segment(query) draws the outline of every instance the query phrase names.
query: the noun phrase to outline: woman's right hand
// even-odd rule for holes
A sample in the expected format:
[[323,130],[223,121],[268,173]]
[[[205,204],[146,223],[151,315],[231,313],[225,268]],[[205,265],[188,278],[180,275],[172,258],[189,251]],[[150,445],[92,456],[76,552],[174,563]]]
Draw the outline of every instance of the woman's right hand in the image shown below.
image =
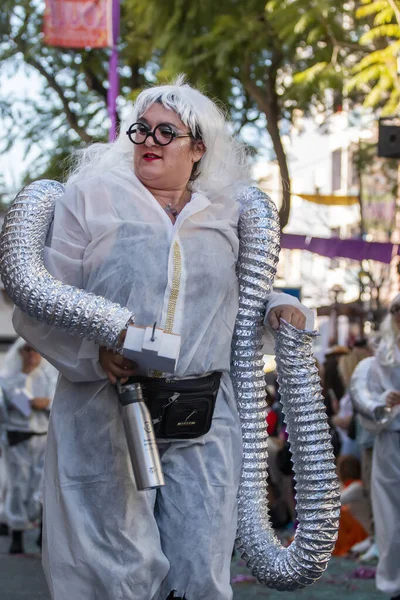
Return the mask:
[[137,370],[137,364],[134,362],[111,350],[109,350],[105,347],[100,347],[99,354],[99,360],[102,367],[111,383],[115,385],[119,378],[121,384],[125,383],[129,377],[135,375]]

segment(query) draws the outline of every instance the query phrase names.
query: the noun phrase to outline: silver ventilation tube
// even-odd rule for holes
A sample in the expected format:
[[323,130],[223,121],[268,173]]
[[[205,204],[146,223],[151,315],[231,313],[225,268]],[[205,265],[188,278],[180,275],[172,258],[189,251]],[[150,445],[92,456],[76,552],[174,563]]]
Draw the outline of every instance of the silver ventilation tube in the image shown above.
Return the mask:
[[[266,412],[262,352],[262,333],[266,299],[271,289],[276,270],[280,237],[276,209],[264,194],[255,188],[249,188],[241,198],[243,210],[239,224],[240,252],[238,267],[240,300],[232,351],[232,376],[237,396],[242,429],[244,450],[243,469],[238,499],[238,514],[239,520],[237,545],[257,579],[270,587],[282,590],[292,590],[313,583],[325,569],[336,539],[340,503],[333,457],[318,377],[312,354],[312,333],[299,331],[288,325],[282,325],[277,336],[276,350],[280,388],[293,454],[294,467],[296,475],[299,525],[293,542],[289,548],[283,548],[273,533],[267,509],[267,453]],[[105,299],[64,284],[54,279],[46,270],[43,263],[43,248],[53,214],[55,201],[63,192],[62,185],[49,181],[41,181],[28,186],[17,196],[6,217],[0,242],[0,269],[5,289],[16,305],[40,321],[90,339],[116,350],[119,334],[133,319],[133,315],[126,309]]]
[[55,181],[43,180],[30,184],[18,194],[6,215],[2,231],[0,245],[0,270],[3,283],[6,291],[16,306],[41,322],[65,330],[72,334],[87,338],[110,349],[117,349],[119,333],[134,320],[130,311],[101,297],[69,285],[64,284],[52,277],[44,267],[43,258],[44,247],[49,228],[53,219],[55,202],[64,192],[64,187]]
[[314,583],[326,568],[337,538],[340,509],[340,497],[330,436],[318,373],[312,351],[312,341],[315,333],[299,330],[287,324],[282,324],[276,338],[276,359],[281,398],[292,452],[296,483],[297,512],[299,523],[294,540],[288,548],[284,548],[275,536],[270,522],[267,505],[267,449],[265,383],[263,370],[262,335],[266,299],[272,288],[280,249],[280,235],[276,208],[266,195],[256,188],[248,188],[241,198],[242,213],[239,225],[240,249],[238,266],[239,286],[239,308],[233,342],[231,374],[237,398],[243,438],[243,466],[238,498],[238,523],[237,546],[252,572],[259,582],[278,590],[293,590]]

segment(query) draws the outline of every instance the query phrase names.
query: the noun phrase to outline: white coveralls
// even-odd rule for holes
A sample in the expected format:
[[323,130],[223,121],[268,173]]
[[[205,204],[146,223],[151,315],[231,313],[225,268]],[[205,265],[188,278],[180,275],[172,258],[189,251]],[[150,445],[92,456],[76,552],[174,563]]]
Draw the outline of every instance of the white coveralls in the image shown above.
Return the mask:
[[7,412],[4,395],[0,387],[0,524],[6,524],[5,508],[5,504],[7,484],[7,474],[5,456],[5,450],[7,437],[5,428],[7,417]]
[[[134,312],[137,326],[156,323],[163,328],[167,318],[173,321],[173,332],[181,335],[181,351],[175,374],[179,378],[198,377],[217,370],[223,373],[211,430],[205,436],[191,440],[160,443],[166,486],[156,491],[136,492],[116,393],[99,364],[99,346],[39,324],[17,310],[13,321],[18,332],[50,360],[62,374],[58,383],[50,421],[45,469],[44,516],[44,566],[52,600],[165,600],[172,589],[189,600],[230,600],[232,596],[229,570],[236,529],[236,498],[241,468],[241,432],[229,370],[232,333],[238,308],[238,284],[235,270],[238,253],[237,222],[240,208],[232,198],[209,199],[196,191],[173,225],[163,208],[135,176],[128,162],[99,177],[91,177],[68,187],[64,196],[57,202],[51,244],[44,257],[49,271],[58,279],[120,303]],[[298,302],[279,293],[274,299],[275,305]]]
[[[392,420],[389,426],[377,433],[374,441],[371,488],[375,534],[379,552],[379,560],[376,573],[376,585],[379,590],[391,596],[400,596],[400,501],[399,497],[400,487],[400,407],[396,407],[397,416]],[[385,405],[387,395],[392,391],[400,391],[400,351],[396,346],[393,365],[384,364],[387,354],[384,339],[381,343],[369,374],[369,379],[372,390],[376,396],[377,404]],[[363,425],[368,426],[368,422],[363,419]]]
[[12,530],[25,530],[31,522],[40,517],[42,500],[42,485],[44,460],[48,423],[48,414],[44,411],[32,410],[31,417],[26,417],[12,405],[11,400],[14,394],[25,388],[34,397],[42,397],[53,398],[56,384],[57,374],[53,367],[42,360],[39,366],[29,374],[19,373],[0,379],[0,384],[3,389],[7,411],[6,430],[27,433],[35,433],[32,437],[17,444],[5,446],[5,456],[7,468],[7,486],[5,506],[5,512],[6,522]]

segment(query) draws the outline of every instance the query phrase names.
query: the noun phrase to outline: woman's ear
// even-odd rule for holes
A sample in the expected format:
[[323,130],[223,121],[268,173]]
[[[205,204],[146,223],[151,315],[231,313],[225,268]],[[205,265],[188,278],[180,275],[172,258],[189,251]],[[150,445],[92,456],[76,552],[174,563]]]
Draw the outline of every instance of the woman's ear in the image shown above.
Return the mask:
[[206,151],[206,148],[204,142],[200,140],[196,141],[193,149],[193,163],[197,162],[202,158]]

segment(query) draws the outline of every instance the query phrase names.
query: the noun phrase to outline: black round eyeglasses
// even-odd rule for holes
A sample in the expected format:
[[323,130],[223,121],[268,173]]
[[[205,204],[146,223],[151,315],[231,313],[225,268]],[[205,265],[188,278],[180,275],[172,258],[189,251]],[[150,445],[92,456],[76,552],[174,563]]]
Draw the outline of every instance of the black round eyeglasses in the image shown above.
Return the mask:
[[192,133],[184,134],[179,134],[173,130],[170,126],[162,124],[156,126],[152,132],[149,127],[142,123],[135,123],[131,125],[126,133],[132,143],[137,145],[144,144],[149,136],[153,138],[154,142],[158,145],[165,146],[171,143],[176,138],[193,137]]

